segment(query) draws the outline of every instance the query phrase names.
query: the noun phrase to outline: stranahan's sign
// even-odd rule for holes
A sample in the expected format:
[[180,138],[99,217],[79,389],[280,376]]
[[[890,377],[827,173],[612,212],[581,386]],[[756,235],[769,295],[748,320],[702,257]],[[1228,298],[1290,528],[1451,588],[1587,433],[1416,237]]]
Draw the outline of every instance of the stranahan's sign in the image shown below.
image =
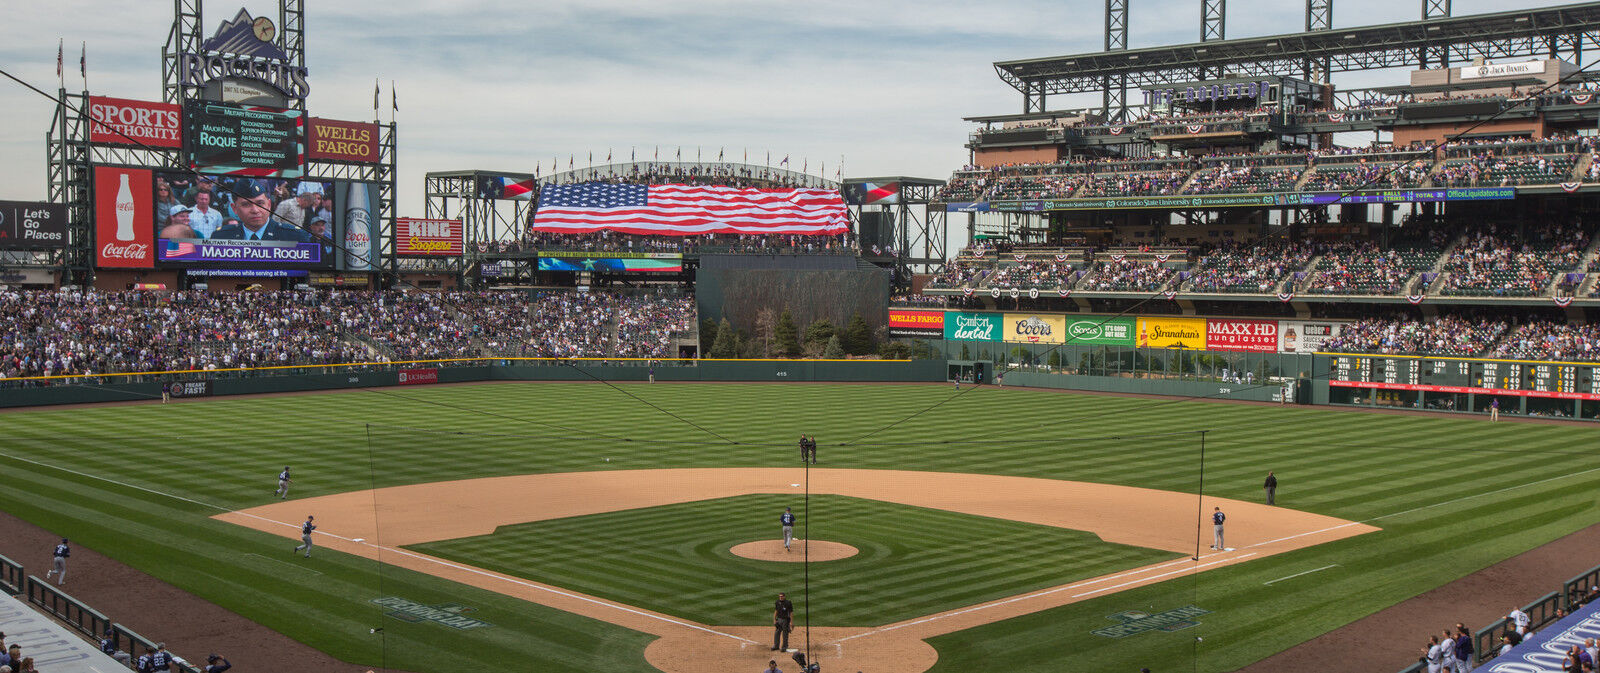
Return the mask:
[[220,24],[215,34],[203,42],[199,52],[180,52],[177,59],[178,77],[183,86],[207,89],[209,99],[236,103],[284,106],[283,100],[303,100],[310,94],[306,68],[295,63],[293,58],[277,43],[278,29],[268,17],[253,17],[242,7],[233,18]]

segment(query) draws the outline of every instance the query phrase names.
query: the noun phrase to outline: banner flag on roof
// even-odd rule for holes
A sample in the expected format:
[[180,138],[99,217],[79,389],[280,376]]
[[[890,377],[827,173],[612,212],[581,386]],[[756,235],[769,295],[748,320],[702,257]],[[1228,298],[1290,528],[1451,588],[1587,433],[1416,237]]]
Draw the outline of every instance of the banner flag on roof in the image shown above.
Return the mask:
[[532,230],[553,233],[584,233],[602,230],[651,235],[689,235],[711,233],[831,235],[844,233],[848,229],[846,208],[837,190],[811,188],[770,190],[721,186],[672,185],[620,185],[599,183],[547,186],[541,192]]

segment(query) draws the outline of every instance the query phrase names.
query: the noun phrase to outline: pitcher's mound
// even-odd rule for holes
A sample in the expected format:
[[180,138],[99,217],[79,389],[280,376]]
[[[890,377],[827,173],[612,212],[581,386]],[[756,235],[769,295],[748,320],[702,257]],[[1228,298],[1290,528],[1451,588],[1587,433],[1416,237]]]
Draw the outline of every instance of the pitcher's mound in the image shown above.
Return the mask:
[[[791,542],[790,550],[785,550],[782,540],[766,540],[744,543],[733,546],[729,551],[737,556],[764,561],[793,562],[803,562],[807,556],[807,541],[796,539]],[[848,544],[825,541],[810,541],[809,546],[809,557],[812,562],[839,560],[859,554],[859,550]]]

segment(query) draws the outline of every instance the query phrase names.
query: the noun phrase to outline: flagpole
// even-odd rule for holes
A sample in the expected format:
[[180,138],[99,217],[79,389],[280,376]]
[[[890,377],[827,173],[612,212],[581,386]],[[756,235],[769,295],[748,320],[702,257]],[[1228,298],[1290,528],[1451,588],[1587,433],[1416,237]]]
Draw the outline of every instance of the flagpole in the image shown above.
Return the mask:
[[80,72],[83,83],[83,92],[87,95],[89,89],[87,83],[86,60],[86,41],[83,41],[80,57]]
[[396,114],[398,110],[397,99],[397,95],[394,80],[391,80],[391,125],[395,123],[396,118]]
[[64,81],[64,38],[58,38],[58,57],[57,66],[58,82],[59,88],[63,91],[65,90]]

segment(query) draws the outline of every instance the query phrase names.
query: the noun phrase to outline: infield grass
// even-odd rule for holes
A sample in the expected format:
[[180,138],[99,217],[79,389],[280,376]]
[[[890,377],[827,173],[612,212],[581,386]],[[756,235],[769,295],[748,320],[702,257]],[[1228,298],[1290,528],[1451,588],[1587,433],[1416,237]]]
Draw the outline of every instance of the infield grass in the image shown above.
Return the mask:
[[[507,526],[491,534],[409,546],[422,552],[715,625],[770,625],[770,607],[762,599],[785,590],[804,616],[802,564],[747,559],[732,555],[728,549],[740,543],[776,539],[778,514],[788,505],[805,515],[800,497],[781,495],[748,495]],[[843,496],[813,495],[809,503],[810,539],[846,543],[861,551],[854,557],[812,565],[809,614],[813,623],[834,626],[882,625],[1175,558],[1180,554],[1104,542],[1091,533]]]
[[[1591,486],[1600,475],[1594,427],[1488,422],[1475,418],[1398,416],[1302,407],[1255,406],[1082,395],[1020,389],[968,388],[956,397],[948,386],[622,384],[629,392],[698,425],[700,430],[606,386],[592,384],[494,384],[4,413],[0,464],[13,488],[0,489],[0,507],[347,661],[437,673],[467,669],[550,671],[651,671],[642,654],[647,635],[323,549],[310,561],[314,576],[270,559],[289,559],[287,539],[212,521],[211,514],[267,503],[283,465],[295,467],[294,498],[383,486],[524,473],[642,468],[792,465],[799,433],[818,435],[823,467],[952,471],[1082,480],[1191,492],[1202,484],[1209,495],[1255,500],[1268,468],[1280,477],[1279,505],[1380,525],[1382,531],[936,638],[940,670],[1230,670],[1600,520]],[[399,623],[370,601],[382,595],[471,606],[494,627],[460,632],[433,623]],[[1193,604],[1210,611],[1191,629],[1110,639],[1088,634],[1125,610],[1159,611]],[[703,572],[697,553],[663,560],[662,576]],[[49,550],[14,550],[0,540],[0,550],[33,568],[44,567]],[[894,575],[859,579],[860,592],[881,592]],[[1269,585],[1266,581],[1331,564],[1336,568]],[[1197,429],[1207,429],[1203,474]],[[1077,571],[1066,557],[1055,568],[1063,577]],[[765,611],[770,589],[748,599]],[[388,637],[376,640],[368,630],[381,624]],[[776,515],[761,507],[756,526]],[[725,596],[727,614],[745,614]]]

